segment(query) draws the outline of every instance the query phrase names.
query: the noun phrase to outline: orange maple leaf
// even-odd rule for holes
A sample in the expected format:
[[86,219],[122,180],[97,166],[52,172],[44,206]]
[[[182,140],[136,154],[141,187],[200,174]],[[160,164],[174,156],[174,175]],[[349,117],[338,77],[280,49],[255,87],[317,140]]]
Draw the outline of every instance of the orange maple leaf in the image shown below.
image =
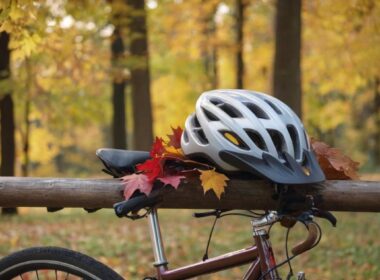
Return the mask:
[[359,177],[357,173],[359,165],[359,163],[354,161],[349,157],[343,154],[339,149],[331,147],[324,142],[313,139],[311,139],[311,144],[320,165],[325,174],[326,178],[330,180],[343,180],[356,179]]
[[181,148],[176,148],[173,146],[169,146],[165,145],[164,147],[165,151],[164,150],[163,156],[171,157],[175,157],[181,159],[185,157],[183,152]]
[[220,199],[222,194],[223,193],[229,179],[228,177],[223,174],[217,172],[213,169],[214,170],[199,170],[201,174],[200,176],[201,184],[203,188],[205,193],[210,190],[213,190],[217,197]]

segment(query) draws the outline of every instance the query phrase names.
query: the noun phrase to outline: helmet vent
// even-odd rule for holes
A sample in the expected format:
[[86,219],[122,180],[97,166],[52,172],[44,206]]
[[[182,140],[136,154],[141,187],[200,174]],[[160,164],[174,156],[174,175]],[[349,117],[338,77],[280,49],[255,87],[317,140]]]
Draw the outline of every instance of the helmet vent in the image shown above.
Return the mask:
[[199,122],[197,117],[195,116],[194,115],[192,122],[194,127],[196,128],[200,128],[201,126]]
[[266,99],[264,100],[276,113],[281,115],[282,114],[281,110],[270,101]]
[[205,115],[209,121],[217,121],[220,119],[218,118],[212,113],[204,108],[202,108],[203,111]]
[[186,129],[183,134],[183,139],[185,143],[189,143],[188,133]]
[[292,125],[288,125],[287,128],[288,131],[292,141],[294,152],[294,158],[296,159],[300,158],[300,148],[299,137],[297,132],[294,126]]
[[241,114],[237,109],[230,105],[226,103],[219,105],[218,107],[222,110],[232,118],[241,118],[242,116]]
[[211,100],[210,98],[210,102],[215,105],[217,106],[223,104],[223,100],[222,102],[221,100],[216,98],[212,98]]
[[260,107],[255,104],[251,103],[244,103],[249,110],[258,118],[263,119],[269,119],[269,117]]
[[267,151],[267,147],[262,137],[258,132],[251,129],[245,129],[245,131],[249,137],[253,142],[256,146],[262,150]]
[[242,114],[235,108],[229,104],[228,103],[224,103],[222,100],[215,98],[210,99],[210,101],[211,103],[218,107],[228,115],[233,118],[241,118],[242,116]]
[[267,130],[276,149],[278,154],[279,158],[283,159],[283,152],[286,151],[283,137],[279,131],[271,129],[269,129]]
[[199,141],[200,142],[203,144],[208,144],[209,142],[202,129],[195,129],[194,132],[195,135]]
[[310,149],[310,144],[305,130],[303,130],[304,138],[305,136],[305,141],[307,149]]

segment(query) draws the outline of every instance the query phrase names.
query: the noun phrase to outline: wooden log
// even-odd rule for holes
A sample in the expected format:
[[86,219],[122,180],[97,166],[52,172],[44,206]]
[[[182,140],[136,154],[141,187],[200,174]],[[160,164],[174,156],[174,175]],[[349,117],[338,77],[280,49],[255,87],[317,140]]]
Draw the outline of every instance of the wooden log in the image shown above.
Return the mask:
[[[0,177],[0,207],[18,207],[22,206],[43,207],[111,208],[114,203],[122,200],[123,185],[116,179],[81,179],[59,178],[36,178]],[[277,209],[279,202],[274,186],[264,181],[240,180],[233,179],[229,183],[225,193],[219,201],[211,191],[204,194],[199,182],[187,182],[181,185],[178,190],[167,187],[161,190],[162,196],[162,201],[159,206],[160,208],[189,209],[212,209],[216,208],[225,209]],[[380,212],[380,182],[360,181],[326,181],[326,183],[303,186],[289,186],[289,194],[298,197],[313,196],[316,206],[322,209],[336,211]]]

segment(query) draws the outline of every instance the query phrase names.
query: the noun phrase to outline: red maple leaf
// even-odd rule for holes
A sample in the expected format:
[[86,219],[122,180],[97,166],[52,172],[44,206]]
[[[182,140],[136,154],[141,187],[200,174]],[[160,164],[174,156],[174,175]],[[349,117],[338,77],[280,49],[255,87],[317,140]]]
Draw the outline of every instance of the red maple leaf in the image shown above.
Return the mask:
[[169,138],[169,146],[172,146],[176,148],[177,149],[181,148],[181,138],[183,131],[183,129],[179,126],[176,128],[171,127],[173,134],[169,135],[167,135]]
[[162,138],[160,137],[156,137],[155,142],[153,144],[152,148],[150,152],[150,156],[153,158],[160,156],[162,156],[165,151],[164,142]]
[[174,175],[172,176],[168,176],[160,178],[157,179],[166,185],[170,185],[177,189],[180,184],[182,178],[183,179],[187,177],[179,175],[178,175]]
[[151,181],[150,183],[148,176],[144,174],[130,174],[132,175],[127,175],[121,178],[124,185],[125,186],[124,191],[124,196],[126,200],[130,198],[133,194],[134,192],[138,190],[146,194],[147,195],[149,195],[153,187],[153,185]]
[[138,171],[140,171],[144,173],[148,178],[150,182],[152,182],[158,177],[162,175],[163,167],[165,159],[160,157],[154,157],[154,158],[146,160],[145,162],[136,166]]

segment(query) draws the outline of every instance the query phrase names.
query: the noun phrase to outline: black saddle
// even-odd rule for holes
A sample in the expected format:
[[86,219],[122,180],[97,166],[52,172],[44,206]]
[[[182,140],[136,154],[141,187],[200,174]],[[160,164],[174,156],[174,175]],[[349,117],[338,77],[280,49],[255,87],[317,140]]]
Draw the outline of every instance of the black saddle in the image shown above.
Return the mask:
[[140,163],[142,163],[146,160],[150,158],[149,152],[143,151],[122,150],[118,149],[101,148],[96,151],[96,155],[100,158],[106,168],[105,172],[110,174],[116,177],[121,177],[128,173],[132,173],[135,172],[135,166]]

